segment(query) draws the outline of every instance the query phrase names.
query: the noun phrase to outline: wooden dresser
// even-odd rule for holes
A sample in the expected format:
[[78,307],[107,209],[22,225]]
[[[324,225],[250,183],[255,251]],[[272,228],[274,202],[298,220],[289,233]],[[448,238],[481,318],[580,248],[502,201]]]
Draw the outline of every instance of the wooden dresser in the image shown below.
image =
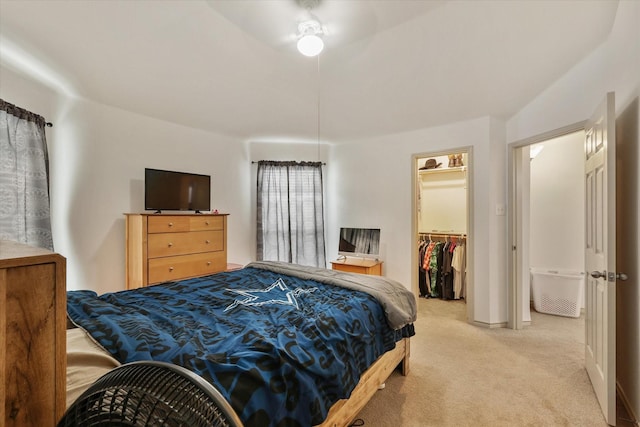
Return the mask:
[[60,255],[47,250],[7,241],[0,241],[0,425],[8,427],[54,427],[63,414],[66,408],[66,259]]
[[176,215],[160,214],[139,214],[126,214],[126,283],[127,289],[137,288],[157,283],[211,274],[227,270],[227,214],[180,214]]
[[347,258],[337,260],[331,262],[332,265],[332,269],[341,271],[358,273],[361,274],[375,275],[382,276],[382,261],[372,259],[352,258],[347,257]]

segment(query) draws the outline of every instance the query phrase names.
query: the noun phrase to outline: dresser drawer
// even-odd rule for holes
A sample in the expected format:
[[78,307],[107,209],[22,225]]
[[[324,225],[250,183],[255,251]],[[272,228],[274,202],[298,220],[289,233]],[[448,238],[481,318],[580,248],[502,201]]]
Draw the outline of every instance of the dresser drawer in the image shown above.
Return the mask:
[[134,214],[126,214],[126,233],[125,237],[126,247],[126,283],[127,289],[139,288],[164,281],[175,280],[209,274],[226,270],[227,264],[227,214],[198,214],[176,213],[170,214],[152,213]]
[[190,223],[190,219],[188,216],[176,215],[162,215],[160,216],[149,216],[147,225],[148,229],[148,233],[184,232],[189,231]]
[[157,283],[166,281],[179,280],[185,278],[211,274],[226,270],[226,253],[221,251],[219,252],[213,252],[160,258],[150,259],[148,262],[148,283]]
[[185,232],[148,234],[148,257],[153,258],[204,252],[221,251],[224,249],[224,232],[221,230],[217,231],[207,231]]
[[224,216],[189,216],[189,229],[192,231],[217,230],[224,230]]

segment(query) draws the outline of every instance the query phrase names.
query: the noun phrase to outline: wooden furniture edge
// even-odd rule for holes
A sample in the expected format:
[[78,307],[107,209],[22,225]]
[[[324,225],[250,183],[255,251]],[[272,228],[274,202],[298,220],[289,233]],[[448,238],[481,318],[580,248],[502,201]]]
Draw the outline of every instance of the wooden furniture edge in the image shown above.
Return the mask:
[[348,399],[343,399],[335,403],[331,408],[327,417],[324,422],[316,427],[345,427],[349,426],[372,397],[378,390],[379,386],[385,382],[398,365],[401,365],[401,369],[402,375],[407,375],[409,370],[410,342],[409,338],[404,338],[396,343],[396,347],[383,355],[366,371],[363,374],[359,382]]
[[0,268],[12,268],[51,263],[58,263],[62,259],[66,263],[66,259],[61,254],[37,247],[11,241],[4,240],[0,240]]
[[66,334],[67,311],[66,286],[66,259],[57,253],[58,259],[54,262],[56,279],[55,304],[55,327],[56,357],[55,378],[56,389],[62,391],[56,394],[55,407],[55,418],[57,423],[63,417],[66,407],[67,361]]
[[130,215],[133,216],[137,215],[144,216],[158,216],[156,217],[165,216],[186,216],[184,217],[193,216],[197,216],[201,217],[208,216],[229,216],[229,213],[218,213],[208,212],[196,213],[193,211],[167,211],[159,213],[155,212],[125,212],[122,214],[126,216]]
[[[47,312],[53,312],[52,322],[55,366],[51,374],[53,378],[54,395],[52,405],[56,422],[61,419],[66,409],[66,370],[67,366],[66,327],[66,258],[58,253],[45,249],[11,241],[1,240],[0,245],[0,403],[0,425],[4,425],[9,407],[5,407],[7,393],[5,389],[7,368],[13,368],[6,365],[7,356],[6,351],[8,322],[5,315],[7,309],[8,269],[17,268],[27,268],[37,266],[51,265],[55,277],[52,306]],[[47,327],[44,325],[38,325],[36,330]]]
[[345,257],[346,258],[331,261],[331,268],[334,270],[364,274],[383,276],[382,272],[383,261],[377,259]]
[[228,214],[223,214],[223,240],[224,246],[223,250],[227,253],[227,262],[228,260],[228,252],[227,233],[227,225],[228,227],[227,220]]
[[362,267],[373,267],[377,265],[382,264],[384,261],[377,259],[366,258],[350,257],[346,257],[342,259],[337,259],[331,262],[332,264],[345,265],[350,265]]
[[142,215],[136,214],[125,214],[126,218],[125,225],[125,265],[126,289],[131,289],[141,287],[147,280],[147,270],[144,265],[144,261],[146,258],[146,234],[147,224]]
[[[5,410],[6,394],[5,388],[7,371],[6,356],[6,351],[7,339],[5,331],[6,331],[6,315],[0,315],[0,423],[4,423],[6,416]],[[0,313],[6,313],[7,307],[6,297],[7,279],[6,269],[0,269]]]

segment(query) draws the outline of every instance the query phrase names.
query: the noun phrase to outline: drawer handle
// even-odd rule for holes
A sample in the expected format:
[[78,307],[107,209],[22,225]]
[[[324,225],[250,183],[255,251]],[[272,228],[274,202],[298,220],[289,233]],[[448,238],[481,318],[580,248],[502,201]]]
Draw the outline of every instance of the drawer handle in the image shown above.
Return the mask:
[[167,224],[169,225],[167,226],[172,227],[173,225],[173,223],[171,222]]
[[205,225],[208,225],[206,226],[210,225],[209,221],[205,221]]
[[168,247],[172,247],[173,245],[172,241],[171,243],[170,241],[168,244]]
[[210,240],[206,240],[205,242],[206,244],[210,244]]
[[207,266],[210,266],[211,264],[211,263],[209,260],[207,263]]
[[174,268],[172,265],[170,268],[169,266],[169,270],[171,273],[174,269]]

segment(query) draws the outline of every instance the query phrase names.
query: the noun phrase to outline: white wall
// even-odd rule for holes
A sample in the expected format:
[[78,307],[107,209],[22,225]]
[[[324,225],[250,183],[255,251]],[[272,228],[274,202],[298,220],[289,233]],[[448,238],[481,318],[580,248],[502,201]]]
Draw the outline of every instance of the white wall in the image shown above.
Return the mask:
[[[55,250],[67,258],[67,289],[92,289],[99,293],[117,291],[125,288],[125,256],[124,213],[144,211],[144,168],[149,167],[209,174],[212,178],[212,208],[228,214],[228,262],[245,264],[255,259],[255,211],[256,167],[250,161],[265,160],[318,160],[318,146],[314,144],[274,143],[246,143],[223,136],[158,120],[82,99],[61,95],[34,80],[6,67],[1,67],[0,95],[2,99],[42,115],[55,125],[47,130],[51,169],[51,204],[52,226]],[[320,160],[327,161],[327,145],[321,145]],[[328,168],[325,166],[325,189]]]
[[55,250],[67,258],[67,289],[92,289],[100,293],[125,289],[124,213],[144,211],[144,167],[152,167],[208,174],[212,176],[212,208],[229,214],[228,250],[230,262],[245,263],[251,259],[250,192],[239,190],[249,186],[250,166],[245,144],[229,138],[169,123],[77,98],[59,97],[35,82],[26,80],[9,69],[2,68],[1,98],[42,115],[55,124],[47,134],[50,150],[51,176],[51,215]]
[[[532,101],[507,123],[507,141],[518,141],[588,119],[609,90],[616,93],[617,137],[624,139],[625,146],[637,147],[640,143],[638,124],[640,117],[638,110],[638,100],[640,96],[640,2],[632,0],[620,0],[615,22],[607,41]],[[636,417],[640,416],[640,321],[640,279],[637,274],[632,274],[628,281],[617,287],[617,374],[618,384]],[[637,273],[637,267],[640,263],[640,237],[638,233],[640,226],[640,207],[637,183],[633,183],[636,194],[629,198],[634,201],[628,206],[635,222],[628,229],[627,241],[631,248],[626,251],[625,258],[632,254],[634,259],[627,265]],[[640,156],[637,149],[632,152],[634,159],[623,159],[637,166],[640,162]]]
[[[516,252],[515,265],[517,277],[515,283],[522,283],[522,291],[520,297],[520,301],[522,317],[521,321],[530,323],[531,319],[530,282],[530,246],[529,242],[530,218],[530,146],[524,146],[514,150],[515,172],[515,180],[517,184],[515,187],[515,198],[513,206],[514,211],[512,215],[519,223],[515,232],[516,241],[519,248]],[[517,319],[511,319],[514,325]]]
[[[485,303],[481,305],[487,312],[489,325],[505,325],[508,320],[508,292],[506,282],[507,257],[506,232],[507,227],[506,212],[507,197],[506,172],[507,167],[506,148],[505,150],[506,139],[505,122],[491,117],[489,133],[490,143],[489,158],[487,162],[479,162],[479,167],[488,169],[476,170],[475,175],[482,174],[487,175],[489,190],[489,203],[485,219],[481,221],[477,218],[475,222],[478,226],[473,235],[480,236],[477,229],[488,224],[489,230],[485,241],[478,241],[478,246],[487,245],[482,250],[488,250],[489,276],[486,288],[488,292]],[[478,289],[474,292],[476,297],[483,296],[484,289]]]
[[584,201],[584,132],[578,132],[544,142],[544,148],[537,157],[530,162],[530,265],[532,269],[547,269],[580,272],[584,271],[585,208]]
[[480,324],[492,324],[506,322],[506,289],[504,269],[504,242],[505,236],[504,217],[495,217],[495,203],[504,203],[505,161],[503,131],[494,131],[495,121],[486,117],[468,121],[406,133],[385,136],[332,146],[327,167],[331,170],[328,187],[331,196],[328,217],[328,239],[327,246],[330,259],[337,256],[339,226],[343,224],[356,224],[362,227],[374,226],[381,228],[381,258],[384,262],[385,275],[402,283],[411,290],[412,270],[412,241],[415,237],[412,233],[412,199],[415,195],[412,183],[412,155],[433,152],[453,152],[464,147],[471,147],[472,151],[469,161],[473,183],[472,202],[474,217],[469,231],[468,252],[473,251],[475,271],[473,283],[469,283],[469,289],[475,296],[470,295],[467,302],[473,305],[474,321]]

